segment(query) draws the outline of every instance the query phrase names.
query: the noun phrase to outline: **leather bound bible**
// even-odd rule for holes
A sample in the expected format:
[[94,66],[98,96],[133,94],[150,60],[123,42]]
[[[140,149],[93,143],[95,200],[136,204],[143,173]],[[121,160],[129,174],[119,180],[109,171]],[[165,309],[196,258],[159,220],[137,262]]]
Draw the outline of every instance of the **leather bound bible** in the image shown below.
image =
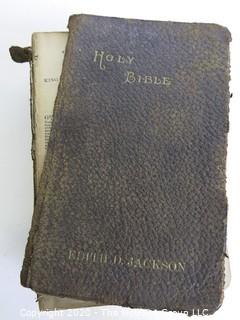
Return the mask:
[[[65,32],[35,32],[32,36],[32,46],[27,48],[11,47],[10,51],[14,61],[22,62],[29,61],[31,69],[31,100],[32,128],[33,134],[32,145],[32,156],[34,164],[34,172],[35,198],[37,195],[37,188],[42,168],[50,130],[54,101],[56,96],[59,79],[61,72],[63,56],[68,34]],[[49,310],[85,307],[95,305],[95,302],[85,301],[63,297],[59,297],[42,294],[38,294],[37,300],[39,305],[39,309],[43,311]],[[230,269],[228,255],[225,258],[225,288],[229,285],[230,279]]]
[[179,310],[190,311],[207,309],[209,315],[219,308],[223,299],[224,277],[224,262],[226,243],[227,202],[225,188],[225,174],[228,125],[229,81],[229,48],[230,34],[226,28],[212,24],[180,23],[134,20],[83,15],[70,16],[69,33],[61,76],[54,108],[52,127],[38,193],[21,275],[22,284],[40,293],[108,304],[155,309]]

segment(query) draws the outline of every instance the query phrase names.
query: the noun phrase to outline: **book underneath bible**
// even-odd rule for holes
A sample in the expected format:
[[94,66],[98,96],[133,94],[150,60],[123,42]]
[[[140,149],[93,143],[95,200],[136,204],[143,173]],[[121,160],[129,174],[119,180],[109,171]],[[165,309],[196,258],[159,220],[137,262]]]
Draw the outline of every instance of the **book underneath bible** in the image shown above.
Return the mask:
[[196,24],[132,20],[80,15],[70,17],[68,38],[61,77],[55,104],[52,128],[41,179],[38,188],[35,208],[22,273],[22,284],[40,293],[108,304],[157,309],[179,310],[208,309],[211,314],[221,305],[223,297],[227,207],[225,187],[225,168],[228,125],[229,79],[229,48],[230,34],[225,28],[211,24]]

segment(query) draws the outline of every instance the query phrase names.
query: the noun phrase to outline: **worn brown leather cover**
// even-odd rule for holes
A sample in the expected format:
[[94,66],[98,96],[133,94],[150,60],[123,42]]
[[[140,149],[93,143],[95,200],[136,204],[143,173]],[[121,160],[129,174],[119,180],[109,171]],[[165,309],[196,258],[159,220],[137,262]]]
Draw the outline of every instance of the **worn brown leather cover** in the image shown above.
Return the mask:
[[70,16],[69,25],[69,36],[58,93],[55,105],[52,129],[21,275],[22,284],[38,292],[53,295],[96,301],[100,303],[154,309],[181,310],[187,311],[208,309],[208,314],[213,313],[221,305],[223,297],[227,207],[225,187],[225,174],[228,125],[229,81],[229,48],[230,34],[226,28],[212,24],[180,23],[134,20],[84,15]]

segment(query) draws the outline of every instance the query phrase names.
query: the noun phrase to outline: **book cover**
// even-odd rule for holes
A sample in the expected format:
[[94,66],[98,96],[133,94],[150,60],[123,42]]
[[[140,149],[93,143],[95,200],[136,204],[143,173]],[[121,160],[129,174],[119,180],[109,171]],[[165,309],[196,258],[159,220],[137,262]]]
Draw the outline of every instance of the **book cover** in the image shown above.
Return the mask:
[[[67,32],[35,32],[32,37],[32,47],[25,48],[13,47],[12,53],[15,61],[20,62],[24,62],[29,61],[31,68],[32,107],[32,113],[33,142],[32,153],[34,165],[35,197],[37,194],[37,183],[38,177],[41,173],[50,130],[53,108],[62,67],[62,61],[64,56],[64,52],[67,39]],[[76,308],[90,306],[96,303],[67,298],[59,297],[41,294],[38,294],[38,303],[41,311],[48,310]],[[230,270],[228,257],[226,255],[225,260],[225,288],[230,284]],[[38,90],[40,99],[33,98]],[[42,102],[41,96],[44,96],[44,101]],[[16,57],[16,49],[18,54]],[[38,141],[37,145],[34,141]],[[38,117],[35,116],[35,111]],[[40,125],[35,124],[40,122]]]
[[184,310],[207,308],[212,313],[221,305],[223,294],[227,204],[225,190],[225,164],[228,126],[229,76],[229,48],[230,34],[226,29],[217,25],[143,21],[81,15],[70,17],[70,31],[54,113],[53,124],[50,139],[22,273],[22,283],[39,292],[88,300],[92,299],[103,303],[155,309]]

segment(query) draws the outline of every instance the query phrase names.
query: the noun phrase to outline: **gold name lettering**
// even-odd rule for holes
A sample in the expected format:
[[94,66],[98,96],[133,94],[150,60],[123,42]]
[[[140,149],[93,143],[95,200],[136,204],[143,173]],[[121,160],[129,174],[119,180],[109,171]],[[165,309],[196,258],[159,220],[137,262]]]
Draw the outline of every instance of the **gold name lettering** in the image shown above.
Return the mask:
[[160,271],[175,272],[185,272],[186,264],[182,261],[171,261],[149,258],[142,258],[129,256],[111,255],[106,253],[90,252],[86,252],[79,250],[70,249],[68,253],[68,260],[78,263],[85,264],[94,264],[109,265],[126,266],[130,268],[144,269]]

